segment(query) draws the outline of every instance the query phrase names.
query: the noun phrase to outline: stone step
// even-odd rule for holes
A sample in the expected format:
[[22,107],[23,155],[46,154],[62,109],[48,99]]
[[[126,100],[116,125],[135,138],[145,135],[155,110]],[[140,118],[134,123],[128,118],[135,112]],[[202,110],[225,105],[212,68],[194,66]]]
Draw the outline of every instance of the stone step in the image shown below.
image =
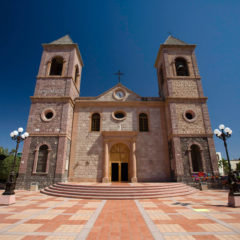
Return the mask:
[[44,189],[45,190],[41,190],[40,192],[51,196],[60,197],[74,198],[81,199],[92,199],[111,200],[124,200],[143,199],[162,198],[174,197],[179,196],[183,196],[195,193],[198,191],[196,190],[188,191],[180,193],[162,194],[157,195],[157,194],[148,195],[144,195],[126,196],[113,196],[115,195],[109,196],[105,196],[97,195],[99,196],[91,195],[75,195],[64,193],[49,192]]
[[111,186],[102,185],[104,186],[72,184],[64,183],[57,183],[42,190],[39,192],[49,195],[54,196],[84,199],[119,199],[117,200],[124,199],[139,199],[160,198],[180,196],[191,194],[199,191],[182,183],[166,183],[146,184],[142,186],[133,186],[129,184],[128,186],[124,186],[118,185],[120,186],[110,185]]
[[179,185],[165,186],[155,186],[151,187],[151,186],[142,187],[138,187],[130,186],[122,188],[122,187],[103,186],[96,187],[94,186],[88,186],[80,187],[76,186],[76,187],[71,185],[69,186],[65,184],[65,185],[58,184],[54,184],[50,187],[54,188],[58,188],[69,190],[87,191],[91,191],[95,190],[100,191],[106,191],[104,190],[111,191],[121,191],[119,192],[126,191],[155,191],[168,190],[169,188],[177,190],[180,189],[184,189],[188,188],[188,186],[183,184]]
[[[139,193],[156,193],[154,192],[162,193],[169,192],[169,188],[157,189],[130,189],[132,188],[124,189],[109,189],[103,188],[105,189],[99,189],[96,191],[97,190],[92,188],[84,189],[80,189],[70,188],[64,187],[64,188],[57,186],[54,185],[47,188],[58,191],[65,191],[71,193],[69,192],[84,193],[90,193],[95,192],[102,193],[121,194],[126,193],[124,194]],[[177,192],[187,191],[190,189],[186,186],[180,186],[182,187],[171,189],[172,191]]]

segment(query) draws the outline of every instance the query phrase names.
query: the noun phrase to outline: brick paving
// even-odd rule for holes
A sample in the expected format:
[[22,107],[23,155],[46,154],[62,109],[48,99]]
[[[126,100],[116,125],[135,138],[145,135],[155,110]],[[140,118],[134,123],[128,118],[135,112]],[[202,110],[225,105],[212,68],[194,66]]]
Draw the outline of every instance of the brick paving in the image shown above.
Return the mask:
[[90,240],[131,240],[140,239],[175,240],[181,239],[186,240],[190,239],[203,240],[240,240],[240,208],[231,208],[227,207],[227,191],[208,190],[185,196],[178,197],[138,200],[95,200],[63,198],[44,195],[38,192],[24,191],[20,190],[16,192],[17,203],[9,206],[0,205],[0,240],[81,240],[85,239]]

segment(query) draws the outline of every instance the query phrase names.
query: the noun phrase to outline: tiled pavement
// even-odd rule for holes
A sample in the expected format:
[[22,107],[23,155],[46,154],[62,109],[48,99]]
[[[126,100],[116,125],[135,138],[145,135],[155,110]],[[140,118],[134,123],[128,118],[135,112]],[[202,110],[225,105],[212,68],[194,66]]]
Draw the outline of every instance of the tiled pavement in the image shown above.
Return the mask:
[[227,207],[227,191],[207,190],[183,197],[161,198],[157,199],[135,200],[90,200],[59,198],[43,195],[38,192],[22,191],[17,191],[16,195],[17,203],[10,206],[0,206],[0,240],[81,240],[85,239],[92,240],[129,240],[142,239],[173,240],[195,240],[214,240],[212,239],[240,240],[240,208],[231,208]]

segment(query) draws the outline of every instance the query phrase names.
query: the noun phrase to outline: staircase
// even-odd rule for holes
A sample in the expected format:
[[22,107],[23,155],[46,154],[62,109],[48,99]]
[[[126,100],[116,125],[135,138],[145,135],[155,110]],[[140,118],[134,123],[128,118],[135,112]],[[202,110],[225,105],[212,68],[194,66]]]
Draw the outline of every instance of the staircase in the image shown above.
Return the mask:
[[133,184],[129,183],[125,184],[111,184],[107,185],[98,183],[100,184],[85,185],[73,183],[57,183],[50,186],[40,191],[42,193],[53,196],[74,198],[83,199],[96,199],[117,200],[124,199],[128,200],[133,199],[141,199],[160,198],[181,196],[191,194],[198,192],[198,190],[194,188],[188,186],[182,183],[172,183],[168,182],[166,183],[147,183]]

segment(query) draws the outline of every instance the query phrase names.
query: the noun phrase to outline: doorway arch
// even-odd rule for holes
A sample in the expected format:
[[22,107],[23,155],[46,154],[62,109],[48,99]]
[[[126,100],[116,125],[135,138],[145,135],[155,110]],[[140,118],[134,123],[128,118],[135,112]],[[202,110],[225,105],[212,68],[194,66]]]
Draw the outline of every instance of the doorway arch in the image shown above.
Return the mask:
[[191,146],[191,156],[193,172],[201,172],[203,171],[203,167],[201,154],[201,150],[199,146],[195,144],[194,144],[192,145]]
[[109,159],[110,163],[110,169],[109,173],[110,173],[109,179],[112,181],[122,182],[126,182],[130,179],[128,178],[129,172],[129,163],[130,151],[127,145],[126,145],[122,143],[117,143],[112,146],[110,150],[110,155]]

